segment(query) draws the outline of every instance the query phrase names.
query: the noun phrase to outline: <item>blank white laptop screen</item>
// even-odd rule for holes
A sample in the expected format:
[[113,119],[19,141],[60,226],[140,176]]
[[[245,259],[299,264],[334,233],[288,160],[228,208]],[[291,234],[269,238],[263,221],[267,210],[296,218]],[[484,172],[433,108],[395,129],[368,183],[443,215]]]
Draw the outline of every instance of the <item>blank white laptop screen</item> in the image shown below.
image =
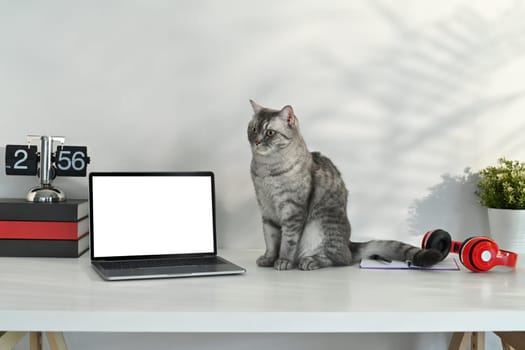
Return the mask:
[[92,214],[94,239],[92,249],[94,258],[107,257],[176,254],[215,253],[213,211],[212,176],[157,176],[141,175],[139,176],[94,176],[92,180]]

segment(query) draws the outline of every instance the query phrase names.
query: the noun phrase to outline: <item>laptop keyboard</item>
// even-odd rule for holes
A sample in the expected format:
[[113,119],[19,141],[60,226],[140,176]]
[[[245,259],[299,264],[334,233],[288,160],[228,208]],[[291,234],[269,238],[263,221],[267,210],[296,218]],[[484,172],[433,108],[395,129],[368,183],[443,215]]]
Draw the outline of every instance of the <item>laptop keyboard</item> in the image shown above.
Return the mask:
[[193,266],[212,265],[223,264],[224,262],[216,257],[207,257],[205,258],[194,258],[176,259],[140,260],[122,261],[100,262],[100,264],[103,268],[108,270],[123,269],[153,268],[175,266]]

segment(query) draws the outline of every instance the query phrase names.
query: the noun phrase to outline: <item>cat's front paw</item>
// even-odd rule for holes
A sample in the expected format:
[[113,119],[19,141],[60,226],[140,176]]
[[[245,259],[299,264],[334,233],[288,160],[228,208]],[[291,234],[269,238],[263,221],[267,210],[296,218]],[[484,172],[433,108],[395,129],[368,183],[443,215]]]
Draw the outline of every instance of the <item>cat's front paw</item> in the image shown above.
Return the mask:
[[280,258],[276,260],[274,264],[274,268],[277,270],[289,270],[294,268],[293,263],[289,260]]
[[275,257],[269,257],[265,255],[261,255],[256,261],[256,264],[261,267],[273,267],[276,259]]
[[313,258],[311,257],[305,257],[299,261],[299,265],[298,266],[300,270],[308,271],[309,270],[313,270],[321,268],[321,266],[319,262]]

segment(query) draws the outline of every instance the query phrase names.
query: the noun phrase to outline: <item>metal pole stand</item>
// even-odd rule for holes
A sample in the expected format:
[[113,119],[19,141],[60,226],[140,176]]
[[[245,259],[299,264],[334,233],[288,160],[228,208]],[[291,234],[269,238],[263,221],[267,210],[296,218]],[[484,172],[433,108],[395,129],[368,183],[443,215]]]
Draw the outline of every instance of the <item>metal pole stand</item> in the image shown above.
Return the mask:
[[40,185],[31,188],[26,197],[27,201],[34,202],[58,202],[65,201],[66,199],[65,193],[57,187],[52,186],[52,181],[54,168],[52,166],[52,160],[53,142],[56,141],[62,144],[66,141],[64,137],[45,136],[28,136],[28,140],[38,137],[41,141],[40,158]]

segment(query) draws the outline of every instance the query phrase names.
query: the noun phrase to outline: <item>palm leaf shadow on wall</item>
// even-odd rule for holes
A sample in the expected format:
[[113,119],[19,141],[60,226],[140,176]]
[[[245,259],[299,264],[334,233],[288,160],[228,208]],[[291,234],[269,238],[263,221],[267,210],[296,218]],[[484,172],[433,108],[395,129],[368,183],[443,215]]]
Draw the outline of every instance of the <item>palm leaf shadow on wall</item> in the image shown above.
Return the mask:
[[411,235],[418,236],[429,230],[440,228],[450,231],[451,235],[457,240],[463,240],[471,236],[478,235],[488,235],[488,221],[486,209],[478,204],[478,198],[475,193],[479,177],[479,173],[474,173],[467,167],[463,174],[457,175],[442,174],[442,182],[430,188],[429,193],[425,198],[415,200],[413,204],[409,209],[409,226]]
[[[362,212],[377,212],[379,203],[394,203],[406,200],[406,190],[418,186],[423,190],[430,179],[464,159],[472,158],[477,159],[488,153],[497,153],[501,148],[517,150],[524,147],[525,118],[514,118],[515,126],[498,133],[497,139],[485,144],[478,141],[477,129],[492,125],[497,119],[498,112],[523,102],[525,90],[524,86],[512,87],[502,92],[488,93],[485,84],[505,69],[522,59],[525,52],[525,8],[519,3],[497,17],[489,19],[474,10],[464,8],[428,26],[407,29],[402,18],[396,11],[403,11],[376,1],[370,3],[399,36],[395,44],[359,66],[341,69],[345,64],[338,57],[325,55],[322,60],[343,72],[339,88],[348,95],[346,117],[317,119],[313,128],[323,128],[325,123],[332,123],[336,134],[318,134],[316,142],[335,143],[334,148],[345,150],[344,158],[354,164],[352,172],[377,184],[378,189],[385,183],[384,172],[393,169],[382,189],[360,195],[366,201],[349,204],[360,206]],[[412,234],[422,234],[430,223],[437,223],[430,211],[443,212],[442,224],[468,231],[485,231],[486,220],[478,211],[473,190],[473,176],[444,174],[441,183],[431,187],[430,194],[411,205],[407,223]],[[370,135],[369,128],[377,128],[373,134],[377,141],[367,151],[348,146],[349,138],[360,133]],[[453,217],[446,199],[448,195],[449,201],[470,205],[463,214],[460,209]],[[399,213],[387,210],[379,215],[387,222],[396,222]],[[458,142],[440,142],[444,136]],[[353,174],[342,165],[343,174]],[[349,181],[351,194],[356,183]],[[470,214],[477,222],[467,223]],[[471,141],[472,145],[469,150],[464,144]],[[336,130],[354,130],[351,134]],[[362,108],[364,102],[371,107]],[[365,227],[369,224],[360,222]]]

